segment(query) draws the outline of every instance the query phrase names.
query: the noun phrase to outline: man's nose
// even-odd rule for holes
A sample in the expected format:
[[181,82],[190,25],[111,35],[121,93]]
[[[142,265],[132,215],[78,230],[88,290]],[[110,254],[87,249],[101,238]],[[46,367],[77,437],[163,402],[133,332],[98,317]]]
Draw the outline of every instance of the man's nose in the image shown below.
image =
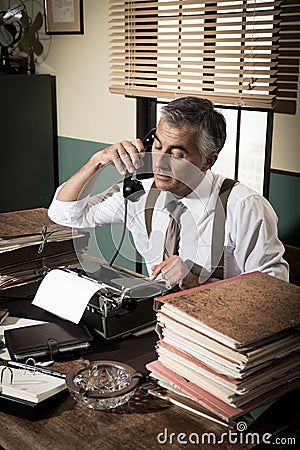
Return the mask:
[[167,153],[161,152],[159,153],[154,153],[154,157],[155,165],[156,168],[165,169],[170,169],[170,155]]

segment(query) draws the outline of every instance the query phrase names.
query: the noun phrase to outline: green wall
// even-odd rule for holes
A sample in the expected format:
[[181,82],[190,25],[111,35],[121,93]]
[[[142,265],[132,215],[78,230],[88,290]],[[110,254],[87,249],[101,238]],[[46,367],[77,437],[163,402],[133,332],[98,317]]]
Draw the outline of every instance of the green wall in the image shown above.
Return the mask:
[[280,172],[272,171],[270,175],[270,184],[269,199],[277,214],[279,219],[278,226],[280,239],[285,243],[299,247],[300,247],[300,209],[299,205],[300,189],[300,174],[294,174],[287,172]]
[[[64,137],[58,137],[59,181],[61,183],[65,181],[87,161],[93,153],[106,147],[111,144],[100,143]],[[122,226],[118,225],[94,229],[87,229],[90,233],[90,241],[88,249],[88,253],[94,256],[104,259],[109,262],[112,258],[120,241],[122,230]],[[115,261],[115,264],[127,268],[131,270],[135,270],[135,250],[132,244],[132,240],[130,234],[126,233],[123,245],[120,254]],[[93,189],[93,193],[99,193],[116,183],[121,181],[120,174],[112,167],[108,167],[103,170]]]
[[105,148],[108,144],[99,143],[95,142],[76,139],[63,137],[58,137],[58,159],[59,179],[60,183],[67,180],[70,176],[84,164],[91,156],[94,153],[98,150]]

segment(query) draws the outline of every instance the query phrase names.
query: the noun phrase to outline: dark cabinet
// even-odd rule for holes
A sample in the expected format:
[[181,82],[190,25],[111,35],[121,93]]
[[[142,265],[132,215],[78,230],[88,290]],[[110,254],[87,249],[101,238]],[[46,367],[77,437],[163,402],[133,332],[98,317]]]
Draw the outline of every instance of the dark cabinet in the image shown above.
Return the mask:
[[58,182],[56,99],[55,77],[48,75],[0,75],[0,153],[1,157],[0,170],[0,212],[41,207],[48,207]]

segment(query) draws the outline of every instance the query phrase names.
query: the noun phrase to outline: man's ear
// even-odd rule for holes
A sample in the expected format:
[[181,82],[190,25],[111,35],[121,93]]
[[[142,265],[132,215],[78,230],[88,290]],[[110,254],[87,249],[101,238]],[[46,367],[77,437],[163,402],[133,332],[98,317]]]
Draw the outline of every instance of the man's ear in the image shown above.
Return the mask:
[[216,161],[218,157],[218,153],[217,152],[213,152],[205,159],[204,164],[202,170],[204,171],[208,170],[213,166]]

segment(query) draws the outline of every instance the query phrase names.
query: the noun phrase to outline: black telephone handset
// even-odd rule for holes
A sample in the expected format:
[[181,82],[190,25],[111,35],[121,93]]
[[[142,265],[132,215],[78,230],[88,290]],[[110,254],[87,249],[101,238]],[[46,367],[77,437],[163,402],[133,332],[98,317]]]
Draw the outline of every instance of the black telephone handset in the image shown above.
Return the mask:
[[[127,170],[126,172],[123,185],[123,196],[124,198],[134,202],[138,201],[142,194],[145,192],[141,182],[136,179],[132,179],[132,175]],[[146,135],[142,141],[144,146],[144,152],[150,151],[154,140],[156,128],[152,128]]]
[[[109,263],[109,266],[112,266],[117,256],[118,256],[124,240],[127,220],[128,200],[135,202],[139,200],[139,199],[145,192],[141,182],[136,179],[132,179],[132,175],[127,170],[126,172],[123,185],[124,209],[124,216],[123,229],[119,245],[114,255]],[[149,151],[149,147],[151,149],[154,140],[156,128],[152,128],[147,134],[142,141],[144,146],[144,150],[145,152]]]

